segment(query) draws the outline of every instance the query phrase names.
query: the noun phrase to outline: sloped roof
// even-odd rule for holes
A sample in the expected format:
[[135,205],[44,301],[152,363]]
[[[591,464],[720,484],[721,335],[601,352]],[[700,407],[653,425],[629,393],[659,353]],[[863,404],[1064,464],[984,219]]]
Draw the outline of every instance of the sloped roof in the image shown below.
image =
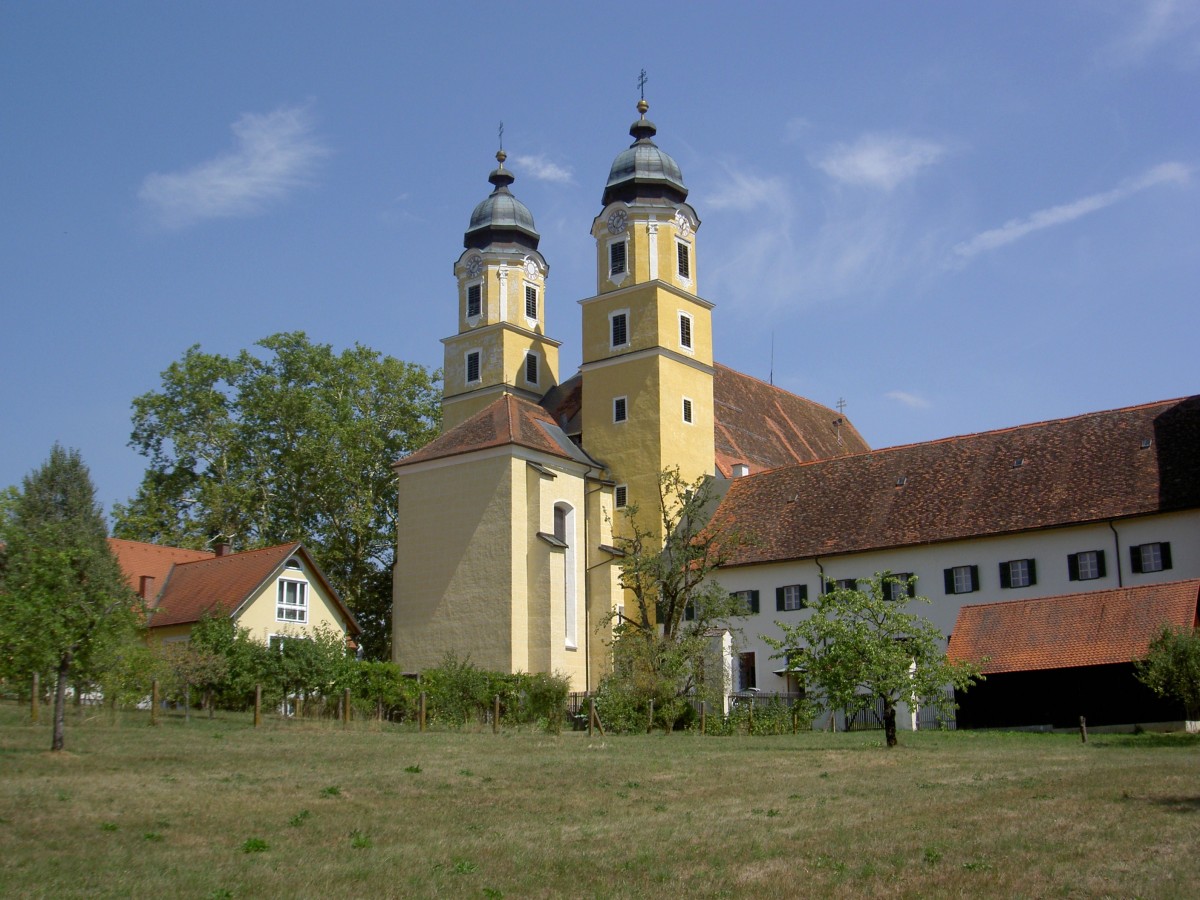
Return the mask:
[[144,598],[152,606],[161,591],[173,566],[177,564],[215,558],[213,551],[166,547],[149,543],[109,537],[108,542],[130,587],[136,591],[140,590],[140,577],[148,576],[154,578],[154,596]]
[[1125,663],[1144,657],[1151,641],[1165,626],[1195,627],[1200,596],[1200,579],[1034,599],[965,606],[959,612],[949,650],[951,658],[974,661],[989,658],[982,666],[983,674],[991,674]]
[[718,364],[713,375],[716,461],[718,468],[725,477],[731,477],[733,464],[746,463],[752,473],[781,466],[865,452],[871,449],[847,418],[832,409],[752,377]]
[[150,627],[156,627],[195,622],[206,614],[230,615],[256,592],[301,547],[297,542],[278,546],[178,564],[172,569],[150,621]]
[[565,459],[595,465],[567,436],[547,411],[537,404],[506,394],[421,449],[393,464],[397,468],[417,463],[508,445],[517,445]]
[[733,552],[730,565],[781,561],[961,539],[1199,507],[1200,503],[1200,398],[1196,396],[883,450],[777,469],[735,480],[717,511],[714,526],[734,526],[748,541]]

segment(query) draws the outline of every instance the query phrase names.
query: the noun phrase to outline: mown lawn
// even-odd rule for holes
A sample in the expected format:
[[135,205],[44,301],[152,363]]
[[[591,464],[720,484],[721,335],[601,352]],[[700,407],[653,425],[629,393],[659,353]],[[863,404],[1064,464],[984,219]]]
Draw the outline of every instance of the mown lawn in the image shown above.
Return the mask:
[[0,895],[7,897],[532,897],[1037,896],[1190,897],[1200,895],[1200,739],[1192,736],[1071,736],[983,733],[903,734],[900,748],[887,752],[876,734],[719,738],[688,735],[592,738],[582,735],[418,733],[390,727],[269,721],[256,731],[242,715],[167,720],[152,730],[144,713],[111,718],[104,712],[68,725],[66,753],[50,754],[48,725],[28,725],[26,709],[0,703]]

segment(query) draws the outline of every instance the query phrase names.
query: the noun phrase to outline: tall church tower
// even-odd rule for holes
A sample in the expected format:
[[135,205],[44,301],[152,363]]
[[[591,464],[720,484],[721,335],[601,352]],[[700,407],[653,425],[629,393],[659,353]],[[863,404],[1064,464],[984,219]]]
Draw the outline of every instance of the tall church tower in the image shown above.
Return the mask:
[[537,249],[540,239],[529,209],[509,191],[515,177],[504,167],[506,153],[502,149],[495,155],[499,166],[488,176],[494,191],[476,206],[464,237],[464,251],[453,266],[458,288],[458,333],[444,340],[443,432],[448,431],[506,393],[536,402],[558,382],[558,343],[545,335],[545,292],[548,265]]
[[697,214],[686,201],[688,191],[677,163],[653,142],[657,127],[645,117],[649,106],[643,98],[637,105],[640,116],[629,129],[634,142],[614,159],[602,199],[603,208],[590,229],[596,243],[597,294],[581,302],[583,323],[583,434],[587,453],[605,464],[616,484],[615,506],[638,503],[645,526],[652,527],[658,502],[658,472],[677,465],[687,481],[715,473],[711,304],[698,295]]

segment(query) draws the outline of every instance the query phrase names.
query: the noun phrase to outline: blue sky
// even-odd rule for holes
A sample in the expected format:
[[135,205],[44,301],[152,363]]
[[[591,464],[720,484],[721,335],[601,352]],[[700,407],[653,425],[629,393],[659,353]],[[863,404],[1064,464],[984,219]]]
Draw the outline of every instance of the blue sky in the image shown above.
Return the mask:
[[441,366],[441,339],[455,328],[454,264],[472,207],[487,194],[500,120],[516,194],[534,213],[549,267],[548,332],[563,342],[563,378],[579,365],[579,300],[596,290],[590,229],[613,156],[628,145],[642,67],[659,145],[679,162],[701,221],[696,262],[701,294],[714,302],[717,360],[764,379],[775,383],[830,406],[838,402],[875,448],[1197,393],[1200,266],[1200,1],[1097,2],[628,4],[6,3],[0,7],[0,295],[4,299],[0,343],[0,486],[18,483],[59,442],[83,452],[106,507],[133,494],[146,462],[128,447],[131,398],[159,386],[159,373],[193,344],[231,354],[276,331],[299,329],[340,349],[358,342],[409,361]]

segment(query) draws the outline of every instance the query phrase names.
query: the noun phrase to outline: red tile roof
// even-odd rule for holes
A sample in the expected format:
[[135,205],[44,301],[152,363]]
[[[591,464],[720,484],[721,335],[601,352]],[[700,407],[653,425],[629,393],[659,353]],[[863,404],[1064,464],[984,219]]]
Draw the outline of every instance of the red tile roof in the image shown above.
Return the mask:
[[832,409],[719,364],[714,367],[714,396],[716,464],[724,477],[731,477],[733,464],[744,463],[754,472],[786,465],[860,453],[870,450],[869,446],[848,419]]
[[147,576],[154,579],[151,595],[144,599],[152,606],[165,584],[172,567],[176,564],[214,558],[215,554],[211,551],[166,547],[153,544],[122,539],[110,538],[108,542],[130,587],[137,592],[141,587],[141,578]]
[[780,561],[945,541],[1200,507],[1200,400],[1197,396],[790,466],[734,480],[714,519],[714,526],[734,526],[748,541],[734,552],[729,565]]
[[[567,459],[578,459],[568,446],[570,442],[549,413],[538,405],[511,395],[504,395],[448,432],[444,433],[421,449],[393,464],[398,467],[506,445],[517,445]],[[561,439],[556,439],[554,431],[561,435]]]
[[296,542],[279,546],[179,564],[173,568],[150,620],[150,626],[155,627],[196,622],[205,615],[230,615],[255,593],[302,546]]
[[1200,580],[1191,580],[1036,599],[965,606],[960,610],[949,649],[951,658],[975,661],[990,659],[982,667],[984,674],[991,674],[1125,663],[1144,657],[1150,642],[1166,625],[1195,628],[1200,597]]

